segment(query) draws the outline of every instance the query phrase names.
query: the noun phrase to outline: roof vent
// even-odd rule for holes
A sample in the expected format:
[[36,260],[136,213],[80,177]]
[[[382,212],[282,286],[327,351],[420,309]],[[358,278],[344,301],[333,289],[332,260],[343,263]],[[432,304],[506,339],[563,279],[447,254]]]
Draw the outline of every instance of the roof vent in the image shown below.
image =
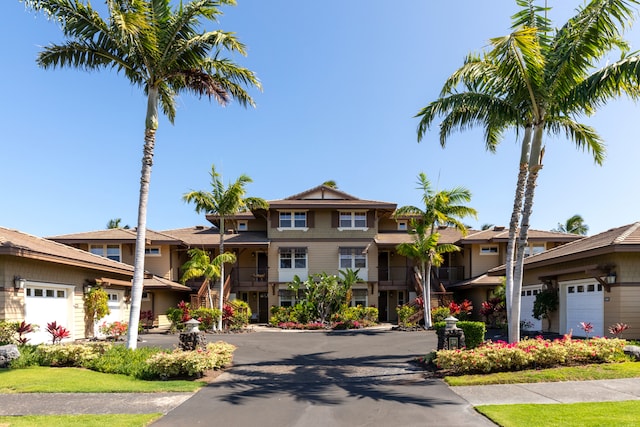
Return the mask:
[[494,231],[503,231],[505,230],[505,226],[494,226]]
[[203,230],[204,228],[204,226],[200,225],[195,226],[195,229],[198,230]]

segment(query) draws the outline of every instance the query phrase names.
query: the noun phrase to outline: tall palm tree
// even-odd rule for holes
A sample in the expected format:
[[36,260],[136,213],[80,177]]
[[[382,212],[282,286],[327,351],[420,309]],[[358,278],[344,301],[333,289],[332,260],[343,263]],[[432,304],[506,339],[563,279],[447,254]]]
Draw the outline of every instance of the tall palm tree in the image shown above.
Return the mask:
[[[422,138],[436,117],[445,116],[440,131],[440,142],[444,147],[447,137],[455,130],[481,124],[485,130],[485,146],[493,152],[506,128],[515,127],[523,136],[519,171],[510,226],[506,265],[507,304],[510,342],[519,341],[520,297],[524,257],[535,188],[545,150],[543,139],[544,133],[556,135],[563,133],[579,147],[590,151],[598,165],[604,161],[604,144],[595,130],[576,121],[579,117],[593,113],[597,106],[623,93],[635,98],[639,95],[640,55],[626,55],[626,45],[621,38],[624,26],[634,18],[633,6],[640,3],[634,0],[592,0],[577,10],[576,15],[561,28],[551,32],[549,21],[542,14],[547,8],[536,7],[533,0],[517,0],[523,10],[513,16],[513,30],[511,34],[491,40],[491,49],[487,54],[469,56],[462,67],[447,80],[439,98],[419,112],[418,140]],[[595,69],[614,48],[620,48],[623,59]]]
[[[245,174],[242,175],[234,182],[225,187],[220,174],[216,170],[213,164],[210,171],[212,192],[202,191],[192,191],[183,195],[183,200],[189,203],[194,203],[196,213],[200,213],[213,214],[219,216],[219,225],[218,225],[220,236],[219,253],[224,254],[224,244],[225,222],[226,217],[230,216],[242,211],[258,209],[268,209],[268,203],[263,199],[255,197],[245,197],[246,190],[245,186],[253,180]],[[223,307],[224,285],[225,278],[224,269],[224,263],[220,266],[221,272],[220,276],[219,299],[219,307],[222,312]],[[218,325],[219,329],[223,328],[221,318]]]
[[121,226],[121,218],[116,218],[114,219],[110,219],[106,225],[107,229],[119,229],[121,228],[126,229],[130,229],[129,225]]
[[584,223],[584,220],[581,215],[577,214],[567,219],[565,223],[558,223],[558,227],[555,231],[566,233],[581,235],[586,236],[590,227]]
[[409,205],[398,208],[395,213],[395,217],[406,216],[411,216],[411,232],[413,242],[399,245],[396,249],[399,254],[417,260],[420,264],[420,269],[424,307],[424,318],[425,328],[432,327],[430,298],[431,282],[431,267],[441,265],[443,259],[441,254],[461,250],[457,246],[449,244],[439,244],[440,234],[435,231],[438,226],[451,226],[460,231],[463,235],[467,235],[467,228],[461,221],[464,217],[477,215],[476,210],[462,204],[471,200],[471,193],[467,188],[457,187],[453,189],[436,191],[432,186],[426,175],[421,172],[418,176],[418,188],[423,192],[422,197],[424,208]]
[[190,259],[182,265],[183,274],[181,280],[182,284],[191,279],[203,277],[203,285],[207,285],[209,304],[212,309],[213,305],[211,295],[210,283],[221,277],[223,265],[226,263],[236,263],[236,256],[231,253],[222,253],[211,260],[209,253],[202,249],[194,248],[187,251]]
[[212,98],[224,106],[233,99],[245,106],[254,104],[245,87],[261,87],[254,73],[223,57],[225,52],[245,54],[245,48],[232,33],[221,31],[203,31],[203,21],[215,21],[221,13],[220,6],[235,4],[235,0],[195,0],[172,9],[170,0],[106,0],[108,18],[104,19],[89,3],[78,0],[24,0],[26,5],[36,11],[42,11],[60,24],[66,40],[63,44],[51,44],[43,48],[36,61],[44,68],[69,67],[86,70],[113,69],[124,74],[131,84],[142,89],[147,97],[147,105],[140,185],[135,256],[127,347],[133,349],[137,348],[137,335],[143,286],[148,194],[160,108],[172,124],[176,113],[176,96],[185,92]]

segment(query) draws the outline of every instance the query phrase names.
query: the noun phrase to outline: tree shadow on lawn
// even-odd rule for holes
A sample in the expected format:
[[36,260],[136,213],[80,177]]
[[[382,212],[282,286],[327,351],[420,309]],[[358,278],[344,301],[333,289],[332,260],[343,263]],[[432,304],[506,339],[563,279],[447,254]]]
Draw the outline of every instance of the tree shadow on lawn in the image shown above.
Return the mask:
[[344,393],[350,398],[368,398],[377,401],[387,401],[431,407],[436,405],[459,404],[460,402],[447,399],[447,396],[455,396],[441,380],[432,378],[419,366],[413,363],[407,354],[379,356],[351,357],[338,359],[332,358],[330,353],[312,353],[293,357],[278,361],[237,365],[228,370],[226,375],[207,386],[229,388],[223,395],[223,400],[234,405],[240,405],[253,398],[267,399],[279,395],[290,395],[297,401],[305,401],[313,404],[334,405],[344,404]]

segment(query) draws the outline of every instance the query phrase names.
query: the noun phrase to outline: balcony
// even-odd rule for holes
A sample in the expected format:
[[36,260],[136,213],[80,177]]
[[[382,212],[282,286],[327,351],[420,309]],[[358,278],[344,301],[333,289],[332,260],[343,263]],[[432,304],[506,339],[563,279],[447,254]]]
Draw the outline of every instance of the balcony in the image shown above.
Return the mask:
[[234,267],[229,274],[230,281],[232,289],[232,292],[237,292],[243,290],[247,291],[250,290],[261,290],[263,291],[267,289],[268,272],[266,267],[264,268],[248,267]]
[[405,287],[409,286],[413,287],[414,281],[414,273],[412,267],[378,267],[378,279],[380,290],[391,289],[396,289],[399,287]]
[[435,269],[435,273],[441,284],[445,286],[461,281],[465,279],[464,274],[464,267],[441,267]]

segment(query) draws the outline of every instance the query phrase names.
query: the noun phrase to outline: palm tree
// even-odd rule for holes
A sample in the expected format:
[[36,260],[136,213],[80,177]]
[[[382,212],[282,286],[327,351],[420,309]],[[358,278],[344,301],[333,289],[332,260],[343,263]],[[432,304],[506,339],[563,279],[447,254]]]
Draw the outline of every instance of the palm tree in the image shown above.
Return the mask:
[[[221,175],[217,173],[213,164],[210,171],[212,192],[200,191],[192,191],[183,195],[183,200],[189,203],[194,203],[196,213],[200,213],[213,214],[219,216],[219,225],[218,225],[220,236],[219,253],[224,255],[224,243],[225,221],[226,217],[230,216],[242,211],[258,209],[268,209],[268,204],[264,199],[253,197],[245,197],[245,186],[252,181],[250,177],[244,174],[242,175],[234,182],[225,187]],[[222,312],[223,307],[224,285],[225,278],[224,269],[224,262],[220,266],[221,271],[220,276],[220,284],[219,307]],[[218,325],[219,329],[223,328],[221,318]]]
[[432,186],[426,175],[421,172],[418,176],[418,188],[423,192],[422,199],[424,210],[415,206],[404,206],[396,209],[395,216],[411,216],[411,234],[414,242],[401,244],[396,249],[399,254],[417,260],[420,264],[420,269],[424,307],[424,318],[425,328],[432,327],[431,316],[430,291],[431,287],[431,267],[441,265],[443,259],[441,254],[461,250],[457,246],[449,244],[439,244],[440,234],[435,231],[438,226],[451,226],[459,230],[465,236],[467,232],[467,228],[460,220],[465,217],[478,215],[475,210],[460,203],[469,202],[471,198],[470,190],[460,187],[452,189],[436,191]]
[[[510,342],[519,341],[520,296],[524,257],[537,177],[541,169],[544,152],[543,133],[556,135],[563,133],[579,147],[591,151],[596,163],[601,164],[604,159],[604,147],[601,139],[594,129],[575,120],[583,114],[591,114],[600,105],[624,92],[635,98],[639,93],[640,68],[638,55],[626,56],[626,45],[621,39],[622,30],[628,21],[632,20],[634,12],[630,4],[640,4],[634,0],[593,0],[583,7],[561,28],[551,33],[549,21],[540,14],[548,8],[536,7],[533,0],[517,0],[523,9],[513,17],[513,32],[507,36],[490,40],[492,48],[487,54],[469,56],[462,67],[447,80],[439,98],[419,112],[421,119],[418,129],[418,140],[422,138],[437,116],[445,116],[440,131],[440,142],[444,147],[447,137],[455,130],[481,124],[485,130],[485,145],[491,152],[495,149],[504,131],[511,127],[523,132],[523,139],[518,177],[510,226],[506,265],[507,304]],[[594,72],[594,67],[614,48],[621,48],[623,58]]]
[[210,283],[220,277],[224,263],[236,263],[236,256],[230,252],[222,253],[211,260],[209,253],[202,249],[194,248],[187,251],[190,259],[182,265],[183,274],[181,280],[183,284],[188,280],[196,278],[203,277],[203,286],[207,285],[209,304],[213,309],[213,302],[211,296],[211,292]]
[[119,229],[121,228],[126,229],[130,229],[129,225],[121,226],[121,218],[116,218],[108,221],[107,226],[106,224],[107,229]]
[[558,227],[555,231],[566,233],[575,234],[585,236],[587,235],[589,229],[588,225],[584,224],[584,219],[578,214],[577,214],[567,219],[565,223],[558,223]]
[[160,108],[172,124],[176,113],[176,96],[185,92],[213,98],[223,106],[234,99],[244,106],[255,104],[244,87],[261,87],[254,73],[223,57],[225,51],[245,55],[245,48],[232,33],[220,31],[204,31],[202,21],[215,21],[221,13],[220,5],[235,5],[235,0],[195,0],[172,9],[169,0],[106,0],[108,19],[103,19],[90,3],[77,0],[24,0],[26,5],[36,11],[41,11],[59,23],[67,40],[62,44],[52,44],[44,48],[38,56],[37,63],[44,68],[71,67],[85,70],[110,69],[123,73],[130,83],[142,89],[147,97],[147,104],[138,211],[136,243],[127,348],[137,348],[137,335],[143,286],[148,194]]

